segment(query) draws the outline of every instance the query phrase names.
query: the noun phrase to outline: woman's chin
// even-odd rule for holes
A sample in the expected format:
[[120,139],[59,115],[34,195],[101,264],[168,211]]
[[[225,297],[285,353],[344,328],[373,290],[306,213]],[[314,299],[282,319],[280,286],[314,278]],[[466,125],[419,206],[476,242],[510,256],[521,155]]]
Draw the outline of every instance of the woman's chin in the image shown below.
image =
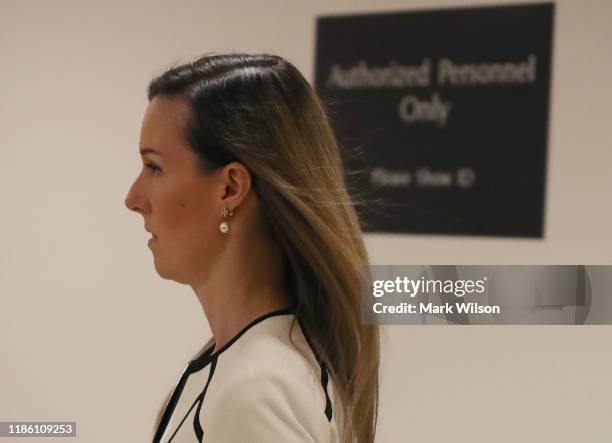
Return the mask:
[[157,273],[161,278],[166,279],[171,279],[171,276],[169,271],[166,266],[163,265],[154,254],[154,263],[155,269]]
[[180,283],[187,284],[187,282],[182,279],[179,273],[175,272],[171,267],[165,266],[157,260],[154,260],[155,264],[155,269],[158,275],[163,279],[170,280]]

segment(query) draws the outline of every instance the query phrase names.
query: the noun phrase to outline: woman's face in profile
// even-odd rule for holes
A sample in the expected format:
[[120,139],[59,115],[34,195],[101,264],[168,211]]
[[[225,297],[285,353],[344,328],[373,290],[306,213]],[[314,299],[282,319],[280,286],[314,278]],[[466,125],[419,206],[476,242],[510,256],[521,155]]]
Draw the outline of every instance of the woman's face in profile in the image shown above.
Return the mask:
[[125,203],[127,208],[143,215],[145,229],[154,235],[149,246],[153,253],[156,270],[161,277],[184,283],[192,283],[197,277],[194,273],[196,269],[200,272],[210,268],[208,262],[220,245],[218,226],[221,216],[220,198],[223,194],[223,186],[214,173],[207,177],[197,170],[197,157],[187,144],[182,132],[184,123],[189,113],[188,105],[179,98],[157,97],[152,99],[147,108],[142,122],[139,149],[143,162],[143,167],[126,196]]

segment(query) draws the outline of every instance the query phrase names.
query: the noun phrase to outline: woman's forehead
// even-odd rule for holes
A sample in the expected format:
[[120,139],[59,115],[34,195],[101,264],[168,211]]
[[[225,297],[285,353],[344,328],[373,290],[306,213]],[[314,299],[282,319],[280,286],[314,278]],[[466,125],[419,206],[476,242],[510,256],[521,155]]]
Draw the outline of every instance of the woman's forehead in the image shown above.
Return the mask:
[[165,129],[170,129],[180,131],[183,126],[186,122],[190,112],[188,103],[184,99],[173,97],[157,96],[150,101],[145,111],[143,122],[143,127],[147,125],[147,130],[150,122],[154,127],[162,127]]
[[185,144],[183,128],[184,129],[189,109],[187,104],[183,101],[175,98],[159,97],[154,97],[147,107],[143,119],[141,130],[140,145],[140,149],[149,148],[153,148],[158,151],[163,155],[164,146],[175,146],[179,144]]

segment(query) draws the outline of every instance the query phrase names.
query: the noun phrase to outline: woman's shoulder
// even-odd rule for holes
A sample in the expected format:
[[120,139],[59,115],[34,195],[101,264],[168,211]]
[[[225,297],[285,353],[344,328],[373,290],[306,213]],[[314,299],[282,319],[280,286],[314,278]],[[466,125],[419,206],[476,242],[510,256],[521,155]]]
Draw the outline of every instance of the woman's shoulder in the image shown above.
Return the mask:
[[[219,356],[209,391],[206,395],[203,421],[214,424],[212,431],[222,433],[222,428],[240,423],[240,428],[230,431],[236,433],[235,439],[245,438],[245,441],[331,441],[332,429],[326,411],[328,402],[324,388],[321,384],[321,369],[297,321],[292,328],[293,315],[267,319],[265,327],[254,329],[225,352]],[[290,340],[289,334],[290,328],[292,333]]]
[[312,349],[307,340],[295,315],[284,315],[270,318],[248,331],[244,336],[230,347],[218,360],[219,369],[224,370],[221,374],[228,382],[233,381],[234,383],[273,380],[287,384],[303,384],[307,383],[316,386],[321,376],[321,368]]

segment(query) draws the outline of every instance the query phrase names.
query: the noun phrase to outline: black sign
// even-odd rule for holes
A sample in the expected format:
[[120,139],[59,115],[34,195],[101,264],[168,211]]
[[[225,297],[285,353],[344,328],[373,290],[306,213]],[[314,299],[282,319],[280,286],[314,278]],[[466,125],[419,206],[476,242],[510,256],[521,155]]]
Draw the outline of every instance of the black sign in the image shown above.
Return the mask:
[[315,87],[326,105],[341,146],[347,184],[354,197],[364,231],[542,237],[545,189],[552,37],[554,4],[538,4],[433,10],[361,15],[319,17],[317,27]]

